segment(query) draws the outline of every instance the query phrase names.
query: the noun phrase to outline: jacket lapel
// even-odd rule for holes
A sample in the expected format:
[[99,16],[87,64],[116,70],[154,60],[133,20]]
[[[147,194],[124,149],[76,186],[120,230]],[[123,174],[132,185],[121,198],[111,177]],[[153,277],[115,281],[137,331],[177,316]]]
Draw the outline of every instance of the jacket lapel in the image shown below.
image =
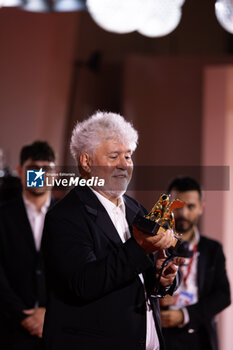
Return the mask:
[[19,235],[24,236],[26,243],[32,248],[30,249],[36,250],[33,234],[30,224],[25,207],[22,197],[21,199],[20,197],[19,202],[17,208],[17,217],[14,219],[16,219],[17,231],[21,234]]
[[199,252],[198,259],[198,265],[197,263],[198,271],[197,273],[198,277],[198,292],[200,298],[202,292],[206,276],[205,275],[205,271],[206,271],[205,267],[206,261],[206,252],[203,251],[203,242],[201,237],[200,236],[200,241],[198,245],[198,254]]
[[108,238],[117,245],[122,244],[122,241],[113,223],[104,207],[103,208],[99,208],[97,217],[96,219],[96,223],[101,229]]
[[106,210],[92,191],[87,187],[82,187],[84,188],[76,188],[77,193],[82,202],[83,202],[87,212],[90,214],[95,221],[96,226],[98,226],[101,230],[113,243],[117,245],[122,244],[121,238],[120,237]]
[[[76,192],[81,200],[84,204],[87,211],[93,218],[96,224],[101,230],[113,243],[117,245],[122,244],[121,238],[120,237],[106,210],[92,191],[87,186],[82,188],[75,188]],[[132,235],[132,224],[133,220],[136,215],[140,210],[138,206],[131,200],[127,196],[123,196],[126,208],[126,219],[129,225],[130,231]]]
[[135,217],[140,210],[138,206],[131,200],[126,196],[124,196],[124,200],[126,208],[126,218],[129,225],[129,228],[132,236],[132,224]]

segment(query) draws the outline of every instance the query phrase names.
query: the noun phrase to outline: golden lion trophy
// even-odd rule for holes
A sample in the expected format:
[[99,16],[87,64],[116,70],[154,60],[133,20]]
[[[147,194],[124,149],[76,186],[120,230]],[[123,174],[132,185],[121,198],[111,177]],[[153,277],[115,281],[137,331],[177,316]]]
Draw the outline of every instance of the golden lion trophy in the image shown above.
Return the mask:
[[146,234],[151,235],[155,235],[165,231],[168,229],[172,229],[174,233],[174,238],[175,236],[174,242],[171,248],[176,248],[180,245],[181,240],[175,231],[175,222],[173,210],[180,208],[182,208],[186,203],[178,199],[174,200],[170,202],[170,195],[162,194],[159,199],[153,207],[150,213],[144,217],[140,215],[136,215],[136,216],[133,222],[133,226],[134,226]]

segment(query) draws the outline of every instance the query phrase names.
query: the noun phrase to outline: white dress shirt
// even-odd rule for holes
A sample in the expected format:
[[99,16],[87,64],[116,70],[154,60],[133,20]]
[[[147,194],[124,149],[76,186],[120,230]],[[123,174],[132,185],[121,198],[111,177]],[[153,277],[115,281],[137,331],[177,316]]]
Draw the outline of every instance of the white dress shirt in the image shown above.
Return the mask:
[[39,212],[34,204],[29,201],[24,195],[23,198],[27,214],[29,220],[33,235],[36,248],[37,251],[41,250],[40,249],[41,242],[44,224],[45,216],[47,212],[50,205],[51,199],[49,196],[45,203],[41,208]]
[[[118,205],[116,206],[115,204],[99,193],[91,188],[91,189],[97,197],[106,210],[112,221],[123,243],[131,237],[127,221],[126,219],[125,204],[122,196],[118,198]],[[153,313],[145,288],[143,276],[141,273],[139,276],[143,285],[144,290],[145,294],[147,311],[146,330],[146,350],[160,350],[159,342],[154,320]]]

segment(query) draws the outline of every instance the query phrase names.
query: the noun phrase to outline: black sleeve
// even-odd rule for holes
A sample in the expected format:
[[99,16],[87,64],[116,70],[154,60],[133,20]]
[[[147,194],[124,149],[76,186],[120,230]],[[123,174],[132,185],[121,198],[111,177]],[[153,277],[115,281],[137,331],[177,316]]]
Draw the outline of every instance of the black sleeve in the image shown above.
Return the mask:
[[7,279],[5,272],[1,264],[0,265],[0,297],[1,313],[3,317],[12,322],[20,323],[20,322],[27,316],[23,314],[22,310],[27,308],[23,302],[18,295],[16,295],[14,291],[11,287],[8,280]]
[[1,315],[0,317],[11,322],[19,323],[27,316],[23,314],[22,310],[26,309],[26,306],[22,300],[15,292],[8,278],[7,273],[3,259],[4,251],[3,253],[4,245],[3,243],[7,234],[7,232],[3,223],[3,219],[7,213],[4,211],[5,205],[0,208],[1,213],[0,220],[0,301]]
[[[230,297],[230,289],[229,282],[227,276],[225,264],[225,259],[224,254],[222,248],[219,243],[215,256],[213,256],[213,264],[212,271],[214,282],[211,291],[206,293],[203,297],[200,297],[199,301],[195,304],[186,307],[189,314],[190,320],[189,327],[196,329],[202,324],[214,317],[218,313],[228,306],[231,302]],[[206,279],[208,279],[208,275],[206,275]]]

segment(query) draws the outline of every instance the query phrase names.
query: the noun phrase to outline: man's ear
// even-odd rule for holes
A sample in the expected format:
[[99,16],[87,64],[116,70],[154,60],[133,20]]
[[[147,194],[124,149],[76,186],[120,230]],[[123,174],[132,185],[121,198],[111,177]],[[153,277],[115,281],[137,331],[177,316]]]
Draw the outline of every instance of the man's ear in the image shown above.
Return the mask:
[[17,168],[17,172],[18,176],[20,179],[23,186],[24,186],[24,185],[26,182],[26,176],[25,169],[22,165],[18,165]]
[[200,211],[199,215],[201,216],[203,213],[205,204],[203,200],[200,200]]
[[22,175],[23,169],[21,165],[18,165],[17,168],[17,173],[19,178],[22,178]]
[[82,153],[81,154],[79,159],[79,163],[81,167],[86,173],[90,173],[91,171],[92,162],[91,158],[88,153],[84,152]]

